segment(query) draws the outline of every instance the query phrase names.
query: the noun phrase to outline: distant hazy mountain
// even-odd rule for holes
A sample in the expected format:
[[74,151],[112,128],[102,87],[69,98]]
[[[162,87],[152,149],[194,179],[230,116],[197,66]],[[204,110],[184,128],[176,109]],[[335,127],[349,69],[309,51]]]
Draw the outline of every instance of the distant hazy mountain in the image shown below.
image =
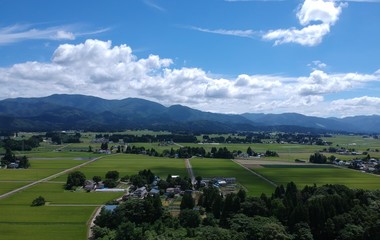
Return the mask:
[[243,116],[250,120],[255,122],[259,122],[267,126],[289,125],[290,126],[300,126],[308,128],[315,128],[320,129],[340,131],[357,132],[357,127],[349,121],[345,121],[345,119],[329,118],[324,118],[308,116],[296,113],[271,114],[264,114],[244,113]]
[[272,114],[262,114],[246,113],[241,115],[252,121],[263,124],[267,126],[278,126],[282,125],[293,126],[298,126],[308,128],[312,128],[328,130],[349,132],[358,133],[380,133],[380,116],[376,115],[368,116],[358,116],[342,118],[326,118],[307,116],[300,114],[294,113]]
[[380,132],[380,116],[361,116],[345,118],[323,118],[307,116],[295,113],[273,114],[260,114],[248,113],[240,115],[232,114],[224,114],[205,112],[179,105],[167,107],[151,101],[135,98],[128,98],[120,100],[107,100],[96,97],[80,95],[68,95],[64,94],[38,98],[22,98],[8,99],[0,101],[0,130],[26,131],[80,129],[87,130],[109,130],[144,129],[202,132],[221,132],[263,130],[288,131],[306,132],[311,131],[316,132],[339,131],[372,133],[370,132]]
[[141,129],[145,128],[161,130],[189,131],[221,132],[241,130],[254,130],[254,124],[249,120],[239,115],[218,114],[200,111],[179,105],[175,105],[170,107],[166,107],[160,104],[142,99],[133,98],[129,98],[121,100],[107,100],[91,96],[75,95],[53,95],[48,97],[36,98],[23,98],[7,99],[0,102],[0,130],[23,130],[27,131],[38,130],[54,130],[73,129],[96,130],[108,130]]

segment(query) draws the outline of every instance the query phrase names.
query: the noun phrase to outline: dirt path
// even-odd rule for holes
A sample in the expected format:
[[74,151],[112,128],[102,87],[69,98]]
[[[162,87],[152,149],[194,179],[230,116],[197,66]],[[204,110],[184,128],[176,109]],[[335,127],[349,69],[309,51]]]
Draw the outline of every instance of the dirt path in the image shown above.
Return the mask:
[[104,156],[96,158],[95,158],[91,160],[73,167],[60,172],[47,177],[33,182],[24,186],[21,187],[13,190],[4,194],[0,195],[0,199],[2,199],[12,195],[20,191],[24,190],[33,186],[40,183],[48,181],[62,175],[70,172],[74,170],[82,167],[89,164],[94,162],[99,159],[103,158]]
[[94,221],[95,223],[96,218],[100,213],[104,205],[100,205],[102,206],[99,206],[95,209],[90,218],[88,222],[87,223],[88,228],[87,231],[87,239],[92,239],[92,227],[96,225],[95,224]]
[[231,160],[234,162],[247,170],[253,174],[257,176],[265,181],[271,185],[275,187],[277,187],[277,184],[266,178],[260,174],[256,172],[255,172],[247,167],[243,165],[243,164],[238,161],[234,160]]

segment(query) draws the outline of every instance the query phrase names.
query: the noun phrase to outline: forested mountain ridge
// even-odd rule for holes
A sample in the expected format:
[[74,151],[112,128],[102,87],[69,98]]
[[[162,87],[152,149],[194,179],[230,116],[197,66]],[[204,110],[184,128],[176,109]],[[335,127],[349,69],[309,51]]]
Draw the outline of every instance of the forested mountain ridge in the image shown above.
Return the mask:
[[180,105],[166,107],[158,103],[138,98],[128,98],[120,100],[108,100],[92,96],[78,95],[55,94],[47,97],[35,98],[21,98],[7,99],[0,101],[0,130],[19,131],[62,130],[72,129],[95,130],[109,130],[142,129],[182,131],[203,132],[222,132],[264,130],[268,131],[272,130],[281,131],[312,131],[316,132],[331,131],[374,133],[380,132],[380,115],[340,118],[324,118],[307,116],[295,113],[271,114],[263,114],[247,113],[239,115],[205,112]]

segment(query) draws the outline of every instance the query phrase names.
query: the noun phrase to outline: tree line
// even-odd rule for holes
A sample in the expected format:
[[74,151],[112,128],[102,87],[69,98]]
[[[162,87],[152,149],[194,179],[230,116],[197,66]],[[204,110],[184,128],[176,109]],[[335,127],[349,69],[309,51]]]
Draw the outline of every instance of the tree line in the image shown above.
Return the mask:
[[103,239],[115,240],[128,239],[132,240],[153,239],[177,239],[234,240],[275,239],[302,240],[313,239],[319,240],[332,239],[379,239],[380,233],[380,191],[354,190],[341,185],[307,186],[300,190],[292,181],[286,187],[282,186],[277,187],[271,197],[263,194],[259,197],[246,196],[244,190],[224,196],[216,188],[208,187],[203,189],[203,193],[196,203],[191,194],[185,193],[182,199],[180,213],[177,217],[173,216],[163,207],[159,196],[148,197],[144,200],[130,199],[120,205],[113,211],[103,209],[95,221],[95,227],[93,228],[94,240]]
[[6,149],[8,148],[12,151],[30,151],[34,148],[36,148],[40,146],[40,142],[44,141],[43,140],[43,137],[39,135],[35,136],[31,136],[31,137],[27,139],[17,140],[9,138],[3,139],[5,140],[0,141],[0,147],[2,147]]

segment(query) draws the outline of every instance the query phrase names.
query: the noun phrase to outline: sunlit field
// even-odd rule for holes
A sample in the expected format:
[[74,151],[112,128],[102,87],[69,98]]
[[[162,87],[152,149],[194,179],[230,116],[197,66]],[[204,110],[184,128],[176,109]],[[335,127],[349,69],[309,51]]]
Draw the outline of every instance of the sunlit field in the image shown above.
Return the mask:
[[380,189],[380,176],[360,172],[355,170],[338,168],[339,167],[327,166],[315,166],[317,165],[306,166],[273,165],[263,165],[263,167],[254,169],[257,172],[278,184],[286,185],[288,182],[293,181],[301,188],[306,185],[311,185],[315,184],[319,186],[327,184],[341,184],[351,188],[360,188],[372,190],[376,189]]

